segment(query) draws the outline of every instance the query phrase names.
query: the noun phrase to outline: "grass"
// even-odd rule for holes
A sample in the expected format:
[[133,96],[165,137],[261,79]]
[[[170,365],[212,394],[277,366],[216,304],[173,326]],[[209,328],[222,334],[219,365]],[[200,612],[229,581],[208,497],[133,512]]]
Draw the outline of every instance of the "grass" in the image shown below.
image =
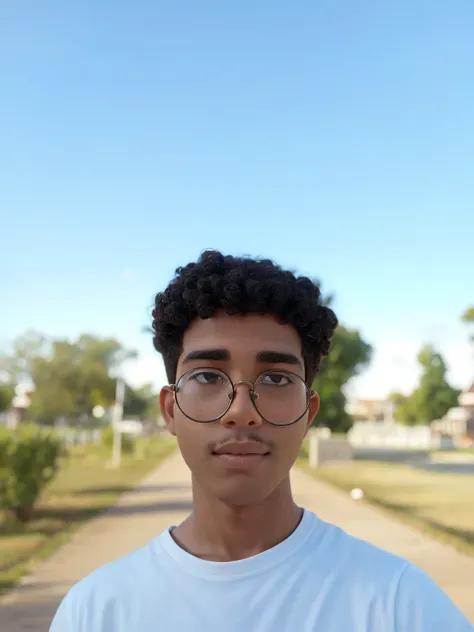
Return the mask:
[[379,506],[401,520],[469,555],[474,555],[474,506],[473,477],[468,475],[423,471],[405,464],[373,462],[353,462],[347,464],[328,465],[314,470],[310,469],[306,459],[300,458],[300,465],[312,475],[345,491],[357,488],[363,489],[365,500]]
[[474,447],[470,447],[468,448],[462,448],[450,450],[435,450],[434,449],[433,454],[437,455],[442,454],[440,455],[454,456],[463,455],[474,456]]
[[38,500],[33,519],[25,525],[17,523],[0,511],[0,594],[7,592],[38,562],[48,557],[68,540],[71,535],[85,522],[113,504],[123,492],[135,485],[175,449],[176,443],[171,437],[151,439],[139,439],[137,443],[137,455],[123,455],[120,469],[114,469],[109,466],[111,451],[99,446],[76,446],[70,450],[69,457],[61,460],[59,473],[49,486],[45,489]]

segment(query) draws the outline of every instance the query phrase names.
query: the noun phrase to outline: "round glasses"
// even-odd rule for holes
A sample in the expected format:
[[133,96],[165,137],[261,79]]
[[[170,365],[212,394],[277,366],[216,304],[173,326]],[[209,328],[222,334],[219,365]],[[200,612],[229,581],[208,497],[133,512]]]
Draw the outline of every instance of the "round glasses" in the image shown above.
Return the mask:
[[183,414],[191,420],[200,423],[209,423],[218,420],[224,416],[232,405],[238,384],[248,386],[250,399],[261,418],[272,425],[281,426],[290,425],[300,420],[308,410],[311,396],[311,391],[301,377],[291,372],[272,370],[260,374],[253,383],[249,381],[240,381],[233,383],[228,375],[221,370],[209,368],[196,368],[185,372],[171,388],[174,392],[177,405]]

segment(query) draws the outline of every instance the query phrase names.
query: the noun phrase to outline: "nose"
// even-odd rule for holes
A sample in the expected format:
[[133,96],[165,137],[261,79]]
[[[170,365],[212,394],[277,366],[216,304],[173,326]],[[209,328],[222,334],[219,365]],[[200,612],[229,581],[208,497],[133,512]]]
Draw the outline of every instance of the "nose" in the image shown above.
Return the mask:
[[225,414],[220,420],[221,424],[227,427],[257,427],[263,425],[263,420],[253,404],[251,396],[253,392],[253,385],[249,382],[241,381],[234,385],[233,397],[231,405]]

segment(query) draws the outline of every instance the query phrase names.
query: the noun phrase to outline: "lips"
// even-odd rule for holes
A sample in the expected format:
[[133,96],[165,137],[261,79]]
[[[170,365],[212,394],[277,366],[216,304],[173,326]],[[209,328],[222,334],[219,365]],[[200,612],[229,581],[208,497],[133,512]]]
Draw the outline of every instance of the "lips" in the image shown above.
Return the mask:
[[256,442],[229,442],[224,444],[223,444],[213,451],[214,454],[219,455],[250,456],[263,456],[269,453],[269,451],[263,444]]

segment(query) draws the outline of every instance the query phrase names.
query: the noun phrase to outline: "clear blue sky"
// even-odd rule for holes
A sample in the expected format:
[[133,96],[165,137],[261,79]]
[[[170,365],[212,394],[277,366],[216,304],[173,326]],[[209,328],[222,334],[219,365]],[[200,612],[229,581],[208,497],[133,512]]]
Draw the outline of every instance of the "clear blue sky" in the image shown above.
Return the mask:
[[157,379],[149,341],[139,330],[148,319],[153,293],[164,287],[176,266],[192,261],[205,247],[272,257],[284,265],[321,279],[326,290],[335,292],[337,313],[344,324],[360,328],[378,350],[371,370],[357,382],[359,394],[375,395],[392,385],[408,388],[415,378],[413,356],[424,340],[438,343],[449,359],[453,379],[462,385],[473,375],[465,328],[458,322],[461,312],[474,301],[473,264],[474,222],[474,5],[471,0],[327,1],[179,1],[27,2],[20,0],[0,8],[1,141],[0,145],[1,295],[8,298],[0,315],[2,343],[31,326],[54,336],[72,336],[84,331],[116,336],[143,351],[142,363],[130,369],[137,379]]

